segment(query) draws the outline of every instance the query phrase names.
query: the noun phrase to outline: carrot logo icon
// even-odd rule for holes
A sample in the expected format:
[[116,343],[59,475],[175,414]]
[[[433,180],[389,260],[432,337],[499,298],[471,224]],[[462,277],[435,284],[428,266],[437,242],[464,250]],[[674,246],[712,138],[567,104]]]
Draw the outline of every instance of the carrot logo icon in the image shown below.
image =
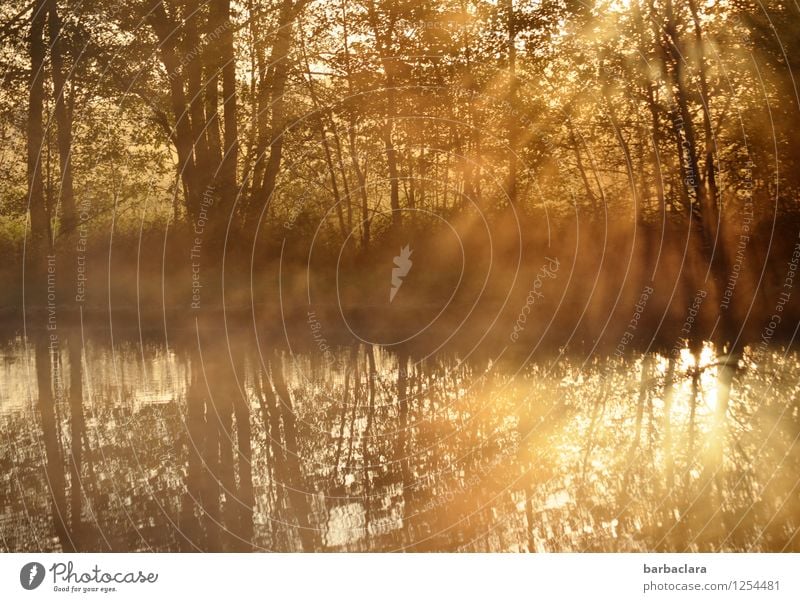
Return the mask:
[[389,297],[389,302],[392,302],[402,284],[404,277],[409,273],[413,262],[409,259],[413,252],[407,245],[400,250],[400,255],[394,257],[393,261],[395,266],[392,270],[392,274],[391,287]]
[[37,562],[30,562],[23,566],[20,572],[20,582],[23,588],[27,590],[32,590],[37,588],[43,582],[45,575],[45,570],[43,565]]

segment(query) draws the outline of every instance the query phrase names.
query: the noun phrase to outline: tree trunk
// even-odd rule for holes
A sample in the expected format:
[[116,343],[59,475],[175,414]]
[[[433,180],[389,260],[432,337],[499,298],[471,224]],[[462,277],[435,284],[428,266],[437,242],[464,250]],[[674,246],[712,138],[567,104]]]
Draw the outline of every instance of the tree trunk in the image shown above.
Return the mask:
[[[44,63],[46,50],[43,38],[43,32],[46,16],[46,0],[42,0],[34,5],[34,12],[29,35],[29,52],[31,69],[28,104],[27,137],[27,169],[28,191],[28,209],[30,216],[32,243],[32,253],[34,261],[34,275],[43,278],[44,274],[43,256],[46,249],[51,245],[50,218],[44,195],[44,185],[41,162],[41,153],[44,141],[43,118],[44,88]],[[38,281],[39,291],[43,291],[42,282]],[[37,304],[45,299],[36,298]]]
[[66,95],[66,77],[64,71],[64,65],[62,45],[62,25],[58,11],[57,0],[48,0],[49,20],[49,32],[51,55],[52,76],[54,85],[55,103],[55,114],[57,125],[57,138],[61,179],[60,192],[61,216],[61,229],[68,234],[75,228],[76,218],[71,161],[72,133],[72,117]]

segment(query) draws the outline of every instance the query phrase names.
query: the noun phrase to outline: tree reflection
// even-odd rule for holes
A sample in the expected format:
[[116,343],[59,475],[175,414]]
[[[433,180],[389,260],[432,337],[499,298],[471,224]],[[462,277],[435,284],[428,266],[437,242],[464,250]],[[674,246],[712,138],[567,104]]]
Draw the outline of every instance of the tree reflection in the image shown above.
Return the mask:
[[[188,378],[183,396],[156,406],[136,390],[150,385],[137,376],[132,385],[129,420],[117,421],[112,383],[93,385],[87,398],[75,332],[67,345],[69,395],[58,397],[58,366],[45,337],[39,337],[33,350],[39,394],[36,402],[43,455],[34,462],[45,470],[27,499],[43,496],[57,550],[92,550],[141,548],[220,551],[273,550],[635,550],[798,549],[794,470],[799,466],[794,443],[800,430],[796,400],[785,395],[764,396],[769,366],[790,370],[793,364],[774,357],[755,367],[749,354],[717,356],[709,344],[669,357],[649,352],[630,365],[611,360],[586,370],[566,359],[524,373],[450,357],[417,358],[410,351],[353,344],[339,350],[334,363],[249,341],[229,348],[201,332],[200,342],[173,357]],[[98,378],[107,373],[102,347],[88,347],[83,356]],[[133,375],[137,357],[121,353],[118,360]],[[5,535],[9,549],[21,549],[21,541]],[[784,392],[792,385],[785,378],[774,385]],[[756,477],[772,466],[769,478]]]

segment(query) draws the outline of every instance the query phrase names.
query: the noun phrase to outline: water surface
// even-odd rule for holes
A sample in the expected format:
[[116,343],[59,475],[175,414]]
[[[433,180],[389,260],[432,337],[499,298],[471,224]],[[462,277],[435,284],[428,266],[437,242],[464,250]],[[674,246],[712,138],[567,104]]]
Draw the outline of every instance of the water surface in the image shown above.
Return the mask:
[[[162,343],[88,341],[49,352],[43,343],[17,338],[4,346],[0,378],[0,547],[6,551],[72,550],[449,551],[495,551],[798,550],[800,543],[798,353],[778,348],[720,358],[709,343],[695,354],[686,349],[671,361],[660,354],[586,361],[561,354],[525,364],[447,354],[424,358],[364,344],[301,352],[245,344],[172,348]],[[49,375],[37,366],[37,357],[49,359]],[[38,385],[49,378],[51,392],[41,396]]]

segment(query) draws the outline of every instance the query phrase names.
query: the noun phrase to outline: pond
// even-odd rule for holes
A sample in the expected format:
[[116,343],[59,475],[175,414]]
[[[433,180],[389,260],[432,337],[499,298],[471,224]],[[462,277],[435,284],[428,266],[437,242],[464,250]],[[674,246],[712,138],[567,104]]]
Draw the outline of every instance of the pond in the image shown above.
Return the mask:
[[302,350],[220,338],[217,345],[127,340],[114,342],[75,331],[59,346],[50,346],[43,337],[15,338],[4,345],[0,379],[0,547],[5,551],[251,551],[783,551],[800,549],[799,412],[800,355],[792,349],[747,349],[737,357],[720,356],[710,343],[666,357],[653,353],[589,360],[564,353],[526,361],[451,352],[420,358],[406,351],[365,344]]

